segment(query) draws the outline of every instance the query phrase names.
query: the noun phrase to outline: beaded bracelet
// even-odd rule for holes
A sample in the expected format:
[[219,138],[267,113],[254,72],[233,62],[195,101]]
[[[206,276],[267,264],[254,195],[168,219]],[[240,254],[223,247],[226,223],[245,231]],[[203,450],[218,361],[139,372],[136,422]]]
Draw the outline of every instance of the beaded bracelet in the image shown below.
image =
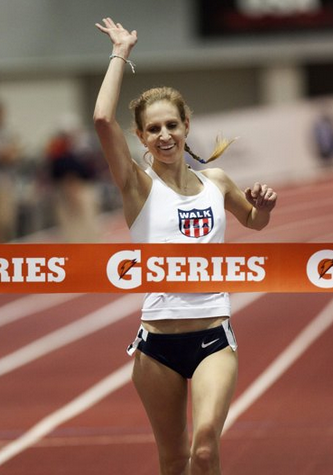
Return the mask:
[[109,57],[110,60],[114,59],[112,58],[117,58],[122,59],[125,63],[129,64],[132,70],[133,74],[135,73],[135,67],[136,67],[134,63],[132,61],[128,60],[127,60],[121,56],[115,54],[111,54]]

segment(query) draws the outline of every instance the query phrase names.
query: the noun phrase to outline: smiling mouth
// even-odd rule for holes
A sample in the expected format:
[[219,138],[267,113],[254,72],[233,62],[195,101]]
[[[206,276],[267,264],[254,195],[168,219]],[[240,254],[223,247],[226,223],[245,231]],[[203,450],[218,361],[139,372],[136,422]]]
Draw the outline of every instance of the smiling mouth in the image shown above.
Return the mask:
[[172,149],[175,145],[176,144],[172,144],[168,145],[160,145],[158,148],[163,151],[166,151]]

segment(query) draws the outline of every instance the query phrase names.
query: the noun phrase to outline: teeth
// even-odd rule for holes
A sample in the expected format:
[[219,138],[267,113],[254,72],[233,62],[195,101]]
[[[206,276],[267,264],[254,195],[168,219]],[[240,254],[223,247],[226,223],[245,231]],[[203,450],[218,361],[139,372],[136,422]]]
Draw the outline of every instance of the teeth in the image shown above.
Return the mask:
[[172,145],[164,146],[160,146],[160,149],[164,150],[168,150],[172,148],[174,145],[173,143]]

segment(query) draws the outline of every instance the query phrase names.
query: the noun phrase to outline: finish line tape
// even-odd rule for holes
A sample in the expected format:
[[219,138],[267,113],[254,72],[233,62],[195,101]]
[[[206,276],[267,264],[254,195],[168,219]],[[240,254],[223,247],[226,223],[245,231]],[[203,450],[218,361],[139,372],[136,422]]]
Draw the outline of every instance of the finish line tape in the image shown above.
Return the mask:
[[133,292],[137,293],[154,292],[288,292],[333,292],[333,243],[313,243],[197,244],[127,244],[0,244],[0,293],[96,293]]

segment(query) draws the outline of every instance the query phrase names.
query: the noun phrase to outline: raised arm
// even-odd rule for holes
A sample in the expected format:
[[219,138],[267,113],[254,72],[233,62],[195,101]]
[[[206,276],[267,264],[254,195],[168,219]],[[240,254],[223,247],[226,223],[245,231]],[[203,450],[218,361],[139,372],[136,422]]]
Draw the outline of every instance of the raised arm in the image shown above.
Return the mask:
[[112,55],[115,55],[111,60],[97,98],[94,114],[94,123],[104,154],[109,166],[114,180],[116,184],[122,192],[136,179],[137,170],[137,166],[131,157],[129,149],[123,133],[116,119],[116,111],[125,67],[132,49],[137,41],[137,33],[134,29],[132,32],[127,31],[120,23],[115,24],[110,17],[103,19],[104,26],[98,23],[95,25],[100,31],[108,35],[113,45]]

